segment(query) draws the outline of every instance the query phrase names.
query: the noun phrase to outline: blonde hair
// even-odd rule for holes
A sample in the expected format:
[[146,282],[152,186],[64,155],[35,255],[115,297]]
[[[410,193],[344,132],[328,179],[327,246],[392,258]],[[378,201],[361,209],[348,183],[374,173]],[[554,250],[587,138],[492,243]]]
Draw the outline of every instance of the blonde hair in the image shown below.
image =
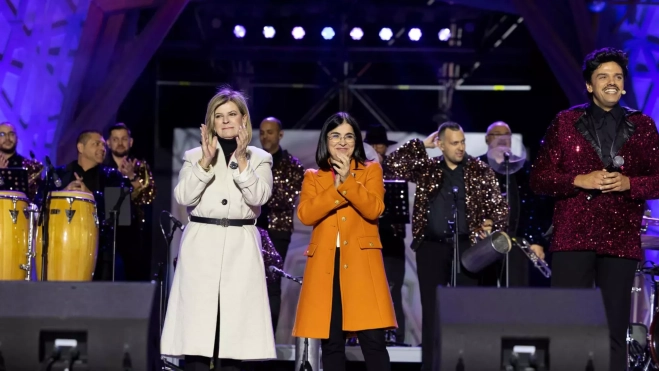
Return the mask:
[[248,144],[252,139],[252,127],[251,118],[248,110],[246,97],[241,92],[234,90],[228,86],[221,86],[218,91],[211,99],[208,104],[205,120],[205,122],[209,135],[208,141],[211,142],[216,133],[214,125],[214,120],[215,110],[220,106],[229,102],[233,102],[238,108],[241,114],[246,117],[245,124],[248,136]]

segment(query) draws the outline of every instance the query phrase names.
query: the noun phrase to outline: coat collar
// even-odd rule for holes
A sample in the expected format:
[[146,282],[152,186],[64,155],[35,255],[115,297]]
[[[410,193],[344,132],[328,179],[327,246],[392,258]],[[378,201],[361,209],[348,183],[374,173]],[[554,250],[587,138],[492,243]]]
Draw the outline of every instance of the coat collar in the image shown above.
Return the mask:
[[[588,141],[596,152],[599,158],[602,158],[602,151],[595,137],[595,128],[589,124],[588,116],[590,111],[590,107],[591,103],[581,105],[570,108],[571,111],[575,111],[580,113],[574,125],[575,129]],[[613,156],[617,155],[619,151],[629,139],[634,132],[636,127],[634,123],[629,118],[634,115],[639,114],[641,112],[627,107],[621,107],[624,114],[623,121],[617,126],[616,135],[612,148]]]
[[[332,170],[325,170],[319,169],[317,172],[318,181],[324,189],[326,189],[334,185],[334,178]],[[350,173],[355,179],[359,181],[364,174],[364,171],[366,167],[365,165],[358,163],[352,158],[350,168]]]

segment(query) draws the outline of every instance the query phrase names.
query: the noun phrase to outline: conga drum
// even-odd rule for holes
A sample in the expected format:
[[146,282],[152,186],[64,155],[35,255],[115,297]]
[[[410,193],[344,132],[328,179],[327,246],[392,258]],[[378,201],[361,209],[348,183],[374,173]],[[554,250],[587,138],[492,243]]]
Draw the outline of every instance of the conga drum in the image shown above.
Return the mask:
[[[91,281],[96,263],[99,234],[99,227],[95,201],[92,194],[74,191],[55,191],[50,193],[50,197],[48,225],[47,281]],[[42,280],[41,273],[43,243],[43,226],[39,227],[36,248],[37,279]]]
[[21,265],[27,264],[28,260],[28,249],[29,221],[28,216],[25,211],[29,204],[29,200],[24,193],[13,191],[0,191],[0,280],[25,280],[27,271],[21,269]]

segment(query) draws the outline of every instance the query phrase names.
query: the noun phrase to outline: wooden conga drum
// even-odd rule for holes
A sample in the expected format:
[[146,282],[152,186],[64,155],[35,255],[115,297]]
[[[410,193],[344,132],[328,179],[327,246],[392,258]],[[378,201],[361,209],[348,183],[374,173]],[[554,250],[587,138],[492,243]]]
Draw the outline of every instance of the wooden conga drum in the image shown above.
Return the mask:
[[[99,235],[99,227],[95,201],[92,194],[73,191],[55,191],[50,193],[50,199],[48,227],[47,281],[91,281],[96,263]],[[36,254],[37,278],[41,280],[43,226],[39,227],[36,248]]]
[[29,204],[29,200],[24,193],[13,191],[0,191],[0,280],[25,280],[27,272],[20,267],[28,263],[28,249],[29,221],[28,216],[25,211]]

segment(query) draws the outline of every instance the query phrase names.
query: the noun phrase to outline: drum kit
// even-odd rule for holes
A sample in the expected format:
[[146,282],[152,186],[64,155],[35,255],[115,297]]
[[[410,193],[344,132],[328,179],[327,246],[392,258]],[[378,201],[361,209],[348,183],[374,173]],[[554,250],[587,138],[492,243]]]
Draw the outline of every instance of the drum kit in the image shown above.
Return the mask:
[[[632,289],[631,311],[627,339],[629,370],[659,370],[659,317],[655,316],[659,308],[659,281],[656,277],[659,273],[659,267],[652,262],[649,267],[646,261],[636,272]],[[646,250],[659,250],[659,236],[641,234],[642,248]],[[647,226],[659,226],[659,218],[652,218],[646,215],[643,219],[643,232],[647,231]]]
[[[71,191],[54,191],[49,193],[48,221],[44,224],[44,219],[36,205],[30,202],[25,193],[14,191],[0,191],[0,280],[14,280],[41,281],[44,272],[47,281],[91,281],[96,262],[99,234],[99,222],[96,209],[96,202],[91,194]],[[44,237],[47,241],[47,259],[43,259],[42,250]],[[42,269],[45,260],[47,269]]]

